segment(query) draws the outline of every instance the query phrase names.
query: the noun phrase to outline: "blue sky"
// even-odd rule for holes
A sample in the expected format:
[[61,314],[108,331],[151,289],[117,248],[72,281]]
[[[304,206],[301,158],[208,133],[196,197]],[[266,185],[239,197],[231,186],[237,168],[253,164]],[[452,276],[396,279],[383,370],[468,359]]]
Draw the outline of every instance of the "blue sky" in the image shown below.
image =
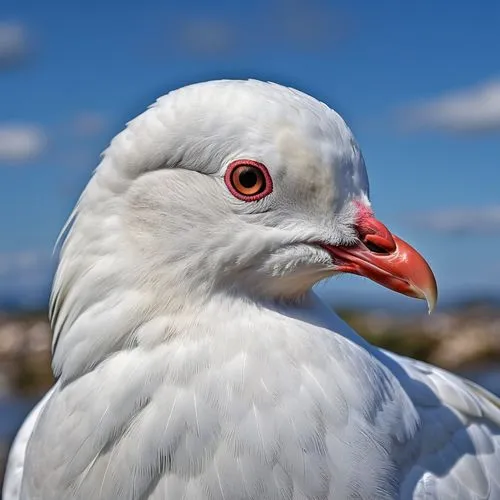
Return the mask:
[[[428,259],[436,273],[443,297],[500,291],[500,58],[500,4],[495,0],[409,3],[400,2],[275,0],[247,2],[221,1],[129,2],[113,0],[88,2],[3,0],[0,17],[0,296],[13,295],[28,300],[46,291],[51,275],[50,254],[59,230],[107,143],[127,122],[160,95],[183,84],[214,78],[258,78],[292,85],[327,102],[347,119],[363,150],[370,175],[373,205],[378,216],[395,232],[415,245]],[[392,300],[391,292],[353,277],[324,287],[329,293]]]

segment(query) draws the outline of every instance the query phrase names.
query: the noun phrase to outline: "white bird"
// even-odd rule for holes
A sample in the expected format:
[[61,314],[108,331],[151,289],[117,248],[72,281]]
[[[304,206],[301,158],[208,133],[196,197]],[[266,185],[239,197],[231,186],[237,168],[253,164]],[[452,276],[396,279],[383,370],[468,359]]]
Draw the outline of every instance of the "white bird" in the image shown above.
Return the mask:
[[351,132],[337,112],[301,92],[270,83],[228,80],[196,84],[171,92],[138,117],[112,141],[72,214],[54,283],[50,310],[53,333],[53,370],[58,382],[22,427],[12,449],[3,499],[183,499],[196,500],[297,499],[500,499],[500,401],[479,387],[435,367],[385,352],[367,343],[320,301],[310,288],[321,279],[344,272],[363,275],[406,295],[426,299],[432,309],[437,293],[433,273],[420,255],[373,217],[364,162]]

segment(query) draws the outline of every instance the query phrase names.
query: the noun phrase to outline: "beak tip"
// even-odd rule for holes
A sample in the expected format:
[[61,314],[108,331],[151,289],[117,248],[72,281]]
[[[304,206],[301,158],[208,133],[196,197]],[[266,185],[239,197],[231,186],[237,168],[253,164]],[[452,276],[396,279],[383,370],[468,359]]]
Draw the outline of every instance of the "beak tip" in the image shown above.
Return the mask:
[[428,308],[428,314],[430,315],[434,310],[437,303],[438,295],[437,287],[434,283],[434,286],[423,292],[424,297],[422,297],[426,300]]
[[434,309],[435,305],[436,304],[429,301],[427,301],[428,309],[428,314],[431,315]]
[[411,287],[412,293],[408,294],[413,297],[421,299],[426,301],[429,315],[433,312],[437,303],[438,295],[437,286],[434,280],[429,286],[423,287],[419,287],[414,285]]

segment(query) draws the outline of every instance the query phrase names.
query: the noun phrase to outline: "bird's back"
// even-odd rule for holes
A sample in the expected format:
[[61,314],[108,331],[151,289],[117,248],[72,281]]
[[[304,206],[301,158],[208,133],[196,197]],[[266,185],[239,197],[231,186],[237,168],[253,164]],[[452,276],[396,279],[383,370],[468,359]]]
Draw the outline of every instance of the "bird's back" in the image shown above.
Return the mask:
[[415,437],[418,447],[401,460],[408,460],[408,466],[400,484],[400,498],[465,499],[500,499],[500,478],[498,474],[500,467],[500,400],[474,383],[428,364],[386,352],[388,357],[386,362],[397,375],[419,414],[419,430]]

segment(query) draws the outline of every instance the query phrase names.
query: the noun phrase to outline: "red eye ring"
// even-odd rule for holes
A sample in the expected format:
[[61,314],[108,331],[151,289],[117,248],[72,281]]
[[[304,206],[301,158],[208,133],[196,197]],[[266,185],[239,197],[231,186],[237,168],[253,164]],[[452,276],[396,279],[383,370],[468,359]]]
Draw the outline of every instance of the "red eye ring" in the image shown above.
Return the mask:
[[273,185],[271,177],[266,167],[258,161],[241,159],[242,160],[236,160],[230,163],[226,171],[224,178],[226,184],[230,192],[237,198],[247,202],[260,200],[271,193],[273,189]]

